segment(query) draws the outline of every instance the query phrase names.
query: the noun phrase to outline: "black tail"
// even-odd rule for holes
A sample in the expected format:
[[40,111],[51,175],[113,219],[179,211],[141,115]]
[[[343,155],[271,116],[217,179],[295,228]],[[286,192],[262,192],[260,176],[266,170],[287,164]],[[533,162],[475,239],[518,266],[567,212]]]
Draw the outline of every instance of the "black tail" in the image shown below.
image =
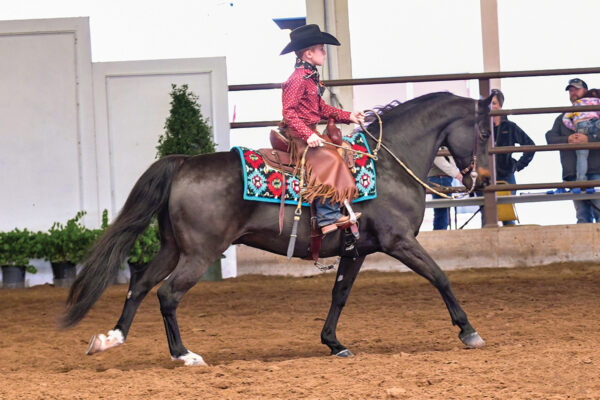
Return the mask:
[[125,261],[131,248],[137,238],[149,225],[154,215],[168,205],[170,190],[173,177],[188,156],[180,155],[164,157],[151,165],[137,181],[127,199],[117,219],[111,224],[95,246],[88,257],[83,263],[83,268],[71,287],[67,302],[66,312],[61,322],[63,327],[69,327],[78,323],[85,315],[106,289],[117,274],[119,268]]

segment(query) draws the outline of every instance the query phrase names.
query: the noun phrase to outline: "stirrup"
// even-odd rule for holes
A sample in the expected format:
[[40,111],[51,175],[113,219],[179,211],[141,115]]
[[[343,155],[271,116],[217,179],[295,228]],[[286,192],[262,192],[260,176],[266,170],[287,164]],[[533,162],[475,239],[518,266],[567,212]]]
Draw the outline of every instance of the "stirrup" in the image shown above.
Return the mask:
[[340,262],[341,258],[342,257],[338,256],[333,264],[327,265],[319,262],[318,260],[314,262],[315,267],[321,271],[322,272],[326,272],[336,268]]

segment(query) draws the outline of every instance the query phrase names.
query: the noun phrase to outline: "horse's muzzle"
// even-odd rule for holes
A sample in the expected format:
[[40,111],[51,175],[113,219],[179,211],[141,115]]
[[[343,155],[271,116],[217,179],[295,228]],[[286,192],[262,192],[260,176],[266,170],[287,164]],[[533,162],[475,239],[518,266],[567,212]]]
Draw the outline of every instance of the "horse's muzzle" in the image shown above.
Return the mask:
[[478,188],[484,187],[489,185],[491,182],[491,172],[488,168],[480,167],[478,165],[477,170],[478,177],[476,183]]
[[478,176],[482,178],[491,178],[491,171],[487,168],[482,167],[478,166],[477,169]]

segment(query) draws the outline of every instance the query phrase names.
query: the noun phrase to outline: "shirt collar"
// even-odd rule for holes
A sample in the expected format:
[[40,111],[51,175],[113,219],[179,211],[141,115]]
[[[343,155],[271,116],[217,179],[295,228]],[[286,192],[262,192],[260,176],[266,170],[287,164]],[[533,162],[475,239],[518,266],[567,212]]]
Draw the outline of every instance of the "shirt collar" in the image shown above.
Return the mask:
[[320,80],[319,73],[317,69],[314,65],[299,58],[296,58],[295,68],[298,69],[302,68],[311,72],[303,77],[305,79],[312,79],[316,83],[318,90],[319,96],[323,96],[322,95],[326,89]]

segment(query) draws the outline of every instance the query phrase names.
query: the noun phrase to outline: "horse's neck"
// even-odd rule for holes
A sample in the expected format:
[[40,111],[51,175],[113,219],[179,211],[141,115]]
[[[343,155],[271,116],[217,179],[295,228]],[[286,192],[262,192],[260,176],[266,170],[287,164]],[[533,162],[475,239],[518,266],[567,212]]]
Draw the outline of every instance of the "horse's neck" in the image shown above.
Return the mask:
[[428,120],[425,118],[418,118],[421,120],[427,120],[426,124],[415,124],[408,121],[400,121],[389,129],[389,134],[390,140],[386,140],[385,130],[384,132],[384,142],[390,143],[388,146],[413,172],[417,176],[424,180],[432,165],[433,160],[440,146],[444,139],[443,134],[444,128],[454,119],[450,117],[444,118],[432,118]]

